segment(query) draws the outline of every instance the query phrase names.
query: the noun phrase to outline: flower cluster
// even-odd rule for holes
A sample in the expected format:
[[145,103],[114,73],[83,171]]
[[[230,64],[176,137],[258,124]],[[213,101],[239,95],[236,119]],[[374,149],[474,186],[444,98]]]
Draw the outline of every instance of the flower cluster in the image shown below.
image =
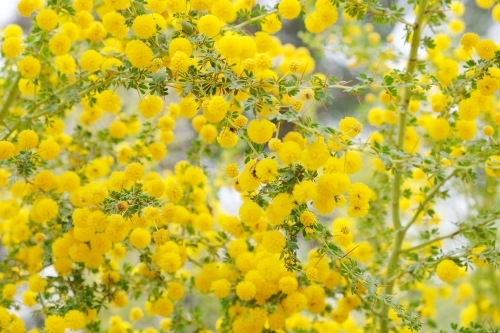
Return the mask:
[[[500,85],[500,54],[494,41],[466,31],[465,5],[459,2],[419,0],[411,14],[395,5],[388,9],[373,1],[281,0],[271,7],[244,0],[19,0],[18,13],[34,20],[28,38],[17,24],[8,25],[0,34],[2,57],[0,120],[0,332],[62,333],[68,330],[123,332],[356,332],[407,332],[438,327],[443,314],[437,302],[460,305],[460,327],[487,320],[500,327],[500,309],[496,291],[498,255],[493,224],[500,216],[495,197],[500,176],[498,133],[500,106],[496,95]],[[330,73],[316,73],[317,54],[325,51],[350,55],[346,70],[357,71],[355,82],[343,81]],[[365,21],[405,27],[409,58],[397,53],[392,34],[382,42],[383,30]],[[358,98],[361,112],[338,115],[342,103],[332,102],[334,88]],[[299,35],[306,47],[280,42],[280,31],[299,22],[306,28]],[[455,207],[462,196],[468,212],[457,221],[441,213],[440,201]],[[35,327],[17,311],[28,307],[37,319]],[[451,222],[459,225],[455,231],[443,234],[438,228]],[[478,10],[493,8],[493,1],[477,0]],[[491,17],[500,23],[500,5],[494,5]],[[230,207],[233,197],[242,200],[236,208]],[[461,235],[460,245],[445,242]]]

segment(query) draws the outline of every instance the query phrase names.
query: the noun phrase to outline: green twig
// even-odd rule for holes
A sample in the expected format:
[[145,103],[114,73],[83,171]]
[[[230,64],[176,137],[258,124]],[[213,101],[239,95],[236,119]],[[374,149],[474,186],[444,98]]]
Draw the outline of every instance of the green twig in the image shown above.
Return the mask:
[[[396,163],[394,167],[394,177],[392,191],[392,206],[391,210],[393,226],[396,233],[392,251],[387,266],[385,294],[392,295],[394,288],[394,281],[390,281],[396,270],[400,255],[402,245],[407,229],[402,228],[400,213],[400,203],[402,176],[404,167],[402,163]],[[412,80],[412,74],[416,68],[418,52],[419,48],[427,4],[427,0],[420,0],[418,12],[415,21],[412,42],[406,70],[406,76],[408,80]],[[411,86],[405,88],[403,95],[403,106],[400,111],[399,116],[397,146],[400,150],[403,146],[406,132],[407,116],[411,95],[412,95]],[[380,333],[389,333],[389,304],[383,303],[381,311],[382,315],[380,323]]]

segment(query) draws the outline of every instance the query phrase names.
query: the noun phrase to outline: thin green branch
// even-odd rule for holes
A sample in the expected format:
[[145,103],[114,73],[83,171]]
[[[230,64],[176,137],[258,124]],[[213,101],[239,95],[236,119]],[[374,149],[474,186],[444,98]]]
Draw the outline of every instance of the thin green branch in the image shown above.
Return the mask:
[[273,9],[266,13],[249,19],[247,20],[246,21],[234,26],[233,28],[235,29],[239,29],[245,26],[261,19],[271,14],[276,13],[277,13],[278,10],[277,9]]
[[[383,17],[387,16],[388,12],[384,9],[377,9],[371,6],[368,6],[367,9],[369,11],[375,15],[378,16]],[[405,20],[402,18],[398,16],[394,16],[394,15],[390,17],[395,21],[402,23],[410,27],[414,27],[414,24]]]
[[15,79],[12,84],[11,90],[7,93],[7,98],[2,107],[0,111],[0,122],[3,121],[11,106],[14,101],[17,97],[19,93],[19,89],[18,84],[21,77],[18,73]]
[[417,210],[409,222],[403,229],[405,233],[418,219],[420,215],[424,210],[429,202],[434,198],[441,188],[447,181],[455,176],[455,173],[453,172],[442,180],[442,181],[435,185],[427,192],[425,197],[424,199],[419,206]]
[[428,246],[445,239],[452,238],[467,231],[472,230],[485,225],[494,221],[499,218],[496,214],[495,216],[488,219],[478,224],[460,228],[454,232],[449,234],[432,239],[420,244],[410,248],[404,249],[400,252],[402,253],[406,253],[415,251]]
[[[400,213],[400,203],[402,176],[404,167],[402,163],[396,163],[394,167],[394,177],[392,191],[392,203],[391,212],[394,231],[396,232],[395,240],[392,249],[387,266],[385,294],[392,295],[394,288],[394,281],[388,282],[396,270],[400,255],[401,248],[405,237],[406,230],[402,228]],[[425,16],[425,12],[427,5],[427,0],[420,0],[418,12],[415,21],[412,42],[406,70],[406,77],[410,80],[416,67],[418,53]],[[403,105],[400,110],[398,128],[397,147],[402,149],[406,131],[407,115],[412,91],[410,86],[405,88],[403,95]],[[389,333],[389,306],[383,303],[381,311],[382,315],[380,323],[380,333]]]

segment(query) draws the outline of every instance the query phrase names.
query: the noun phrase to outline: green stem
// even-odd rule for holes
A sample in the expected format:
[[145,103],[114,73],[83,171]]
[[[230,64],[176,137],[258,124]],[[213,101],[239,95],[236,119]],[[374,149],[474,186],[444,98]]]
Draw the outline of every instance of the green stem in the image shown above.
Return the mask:
[[259,20],[269,15],[277,12],[277,9],[274,9],[264,14],[251,18],[246,21],[239,24],[233,27],[234,29],[238,29],[243,27],[251,23]]
[[[378,16],[383,17],[387,17],[388,14],[386,10],[385,9],[379,10],[381,9],[377,9],[371,6],[368,6],[367,9],[369,11],[375,15]],[[414,24],[411,23],[401,18],[396,16],[392,16],[392,18],[393,20],[404,24],[410,27],[414,27]]]
[[417,210],[410,221],[409,222],[403,229],[405,233],[418,219],[420,214],[423,212],[427,205],[435,196],[439,191],[442,186],[450,179],[456,175],[453,171],[452,173],[445,178],[439,183],[435,185],[426,193],[426,196],[419,206]]
[[477,224],[470,226],[460,228],[454,232],[446,235],[435,238],[420,244],[413,247],[402,250],[401,249],[401,253],[403,253],[412,252],[428,246],[445,239],[452,238],[467,231],[474,229],[492,222],[499,218],[497,217],[499,216],[494,216],[478,224]]
[[[47,110],[43,110],[37,113],[31,114],[30,113],[36,109],[38,107],[46,103],[50,98],[51,97],[48,97],[41,101],[42,102],[37,103],[31,107],[27,114],[27,119],[34,119],[44,115],[47,114]],[[108,83],[109,81],[110,80],[106,80],[106,81],[98,83],[95,85],[91,85],[86,89],[79,92],[78,91],[78,96],[84,96],[89,92],[96,89],[103,83]],[[70,84],[55,91],[53,95],[57,95],[71,87],[77,84],[80,80],[76,80]]]
[[[37,112],[39,113],[30,114],[36,109],[42,105],[49,101],[52,96],[56,96],[64,91],[69,88],[75,85],[85,78],[91,74],[89,74],[80,78],[69,84],[54,91],[52,95],[33,105],[32,105],[24,116],[16,122],[2,138],[3,141],[7,138],[17,129],[24,123],[27,121],[31,121],[41,116],[45,115],[50,111],[44,110]],[[78,93],[78,96],[82,96],[95,89],[102,83],[108,83],[109,79],[96,85],[92,85],[88,88]]]
[[[392,251],[387,266],[385,294],[392,295],[394,288],[394,281],[389,281],[396,271],[400,255],[401,249],[407,230],[402,228],[399,206],[400,202],[403,163],[397,163],[394,167],[394,178],[392,192],[392,219],[394,230],[396,234]],[[409,81],[416,67],[417,62],[418,48],[419,48],[427,4],[427,0],[419,0],[419,7],[414,26],[411,47],[406,70],[406,76]],[[405,88],[403,95],[403,106],[399,115],[397,148],[402,149],[404,142],[406,128],[408,108],[412,92],[410,86]],[[380,333],[389,333],[389,304],[383,303],[381,311]]]
[[11,89],[7,96],[7,98],[0,111],[0,122],[2,122],[8,112],[10,107],[14,101],[17,97],[19,93],[18,83],[20,79],[21,78],[19,74],[18,74],[15,80],[13,81]]

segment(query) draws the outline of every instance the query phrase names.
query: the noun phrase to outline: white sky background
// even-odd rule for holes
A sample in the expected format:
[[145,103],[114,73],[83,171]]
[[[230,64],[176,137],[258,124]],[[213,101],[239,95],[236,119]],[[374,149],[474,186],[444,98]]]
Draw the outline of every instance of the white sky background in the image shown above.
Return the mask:
[[16,13],[18,0],[0,0],[0,27],[4,27],[6,25],[10,23],[15,19],[15,15]]

